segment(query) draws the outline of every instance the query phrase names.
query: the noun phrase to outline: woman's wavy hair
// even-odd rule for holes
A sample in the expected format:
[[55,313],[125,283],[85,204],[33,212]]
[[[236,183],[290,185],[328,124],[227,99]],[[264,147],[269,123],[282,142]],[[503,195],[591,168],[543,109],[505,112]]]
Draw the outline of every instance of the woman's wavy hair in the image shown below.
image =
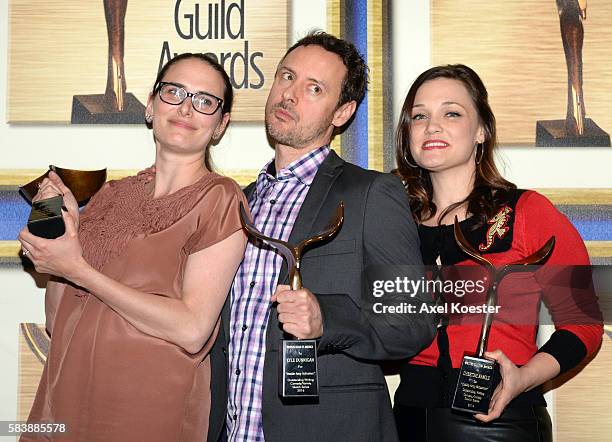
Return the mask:
[[410,126],[412,109],[417,91],[425,82],[439,78],[446,78],[460,81],[466,88],[475,106],[485,134],[484,142],[477,147],[476,160],[480,159],[476,167],[474,187],[469,195],[463,200],[446,207],[439,218],[441,220],[449,212],[466,203],[468,212],[480,218],[476,226],[480,226],[498,210],[507,200],[507,191],[517,186],[502,177],[495,164],[493,150],[496,145],[496,127],[495,118],[488,102],[488,93],[480,77],[470,67],[460,64],[433,67],[419,75],[410,88],[402,108],[396,134],[396,154],[397,168],[392,172],[403,180],[409,197],[412,214],[419,224],[435,216],[438,209],[433,201],[433,188],[429,172],[421,167],[415,167],[416,163],[410,152]]

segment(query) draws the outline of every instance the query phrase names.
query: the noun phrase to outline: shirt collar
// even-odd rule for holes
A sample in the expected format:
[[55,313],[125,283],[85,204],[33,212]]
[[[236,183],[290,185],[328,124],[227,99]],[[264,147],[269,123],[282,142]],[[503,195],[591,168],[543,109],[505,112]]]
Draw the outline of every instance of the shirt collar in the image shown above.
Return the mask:
[[280,182],[295,179],[299,180],[304,185],[310,186],[319,168],[330,152],[329,146],[325,145],[314,150],[304,155],[291,163],[277,173],[275,169],[274,159],[267,163],[260,172],[256,181],[256,189],[258,193],[264,189],[268,184],[276,180]]

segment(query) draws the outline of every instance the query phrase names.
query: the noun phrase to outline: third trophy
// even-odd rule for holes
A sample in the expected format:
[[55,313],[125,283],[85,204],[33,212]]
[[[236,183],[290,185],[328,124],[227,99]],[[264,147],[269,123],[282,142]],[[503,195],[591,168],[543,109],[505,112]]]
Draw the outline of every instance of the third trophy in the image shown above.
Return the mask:
[[455,217],[454,226],[455,241],[462,250],[475,261],[485,267],[489,276],[490,285],[486,295],[486,309],[475,356],[465,355],[463,358],[452,403],[452,409],[475,414],[477,413],[488,414],[490,400],[499,379],[498,367],[496,361],[485,358],[484,354],[487,349],[488,339],[493,317],[494,308],[497,304],[497,290],[503,278],[510,273],[517,271],[526,271],[530,269],[526,266],[541,264],[550,256],[555,244],[555,237],[553,236],[537,251],[524,259],[505,265],[498,269],[487,259],[480,255],[469,243],[465,238],[459,226],[457,217]]

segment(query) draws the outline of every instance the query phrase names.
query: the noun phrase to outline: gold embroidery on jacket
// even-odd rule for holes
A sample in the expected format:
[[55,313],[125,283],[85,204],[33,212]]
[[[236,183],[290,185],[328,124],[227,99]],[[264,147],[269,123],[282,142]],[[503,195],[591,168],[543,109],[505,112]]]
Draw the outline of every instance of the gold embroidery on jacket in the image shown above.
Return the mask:
[[486,244],[482,243],[478,246],[480,251],[486,251],[490,249],[493,244],[495,236],[502,239],[511,228],[506,225],[509,219],[509,214],[512,210],[509,206],[504,206],[495,216],[487,221],[491,226],[488,229],[486,235]]

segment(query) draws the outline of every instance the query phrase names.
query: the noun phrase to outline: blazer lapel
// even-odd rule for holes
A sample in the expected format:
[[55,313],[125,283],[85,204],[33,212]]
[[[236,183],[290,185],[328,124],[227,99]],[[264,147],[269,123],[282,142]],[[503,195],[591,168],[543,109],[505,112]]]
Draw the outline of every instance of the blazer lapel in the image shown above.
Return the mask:
[[[305,239],[307,236],[312,234],[313,225],[330,190],[333,183],[341,172],[344,162],[332,149],[319,168],[311,185],[308,193],[301,207],[288,241],[291,244],[295,244]],[[283,259],[283,264],[278,278],[279,283],[287,284],[288,279],[288,270],[286,262]]]
[[[341,172],[344,161],[332,150],[328,155],[319,168],[300,210],[289,238],[289,243],[296,243],[301,241],[311,233],[313,225],[318,216],[322,206],[325,201],[333,183]],[[278,351],[278,342],[283,336],[281,327],[280,327],[275,306],[273,306],[271,311],[268,325],[266,333],[266,352]],[[288,278],[287,263],[283,260],[282,268],[279,275],[278,282],[286,285]],[[245,194],[249,199],[255,190],[255,183],[252,183],[243,190]],[[226,332],[229,337],[229,321],[224,321],[224,325],[227,324]]]

